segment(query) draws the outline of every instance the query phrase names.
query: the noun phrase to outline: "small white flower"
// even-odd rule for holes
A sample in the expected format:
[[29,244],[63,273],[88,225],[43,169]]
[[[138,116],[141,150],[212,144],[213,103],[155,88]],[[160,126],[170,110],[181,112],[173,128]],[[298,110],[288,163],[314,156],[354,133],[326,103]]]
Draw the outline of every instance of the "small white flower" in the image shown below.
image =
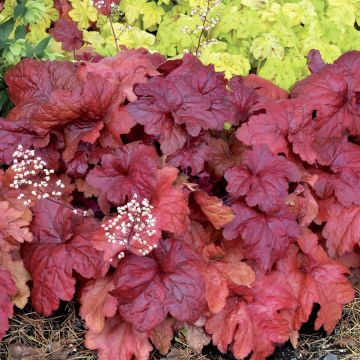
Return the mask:
[[[152,210],[153,206],[150,205],[148,199],[137,200],[138,196],[134,195],[133,199],[129,200],[127,204],[117,208],[118,214],[115,218],[108,220],[107,223],[101,225],[105,231],[105,237],[112,243],[117,243],[120,245],[127,245],[127,249],[141,255],[147,255],[156,247],[153,245],[148,245],[148,241],[144,237],[148,238],[156,234],[155,225],[155,219],[152,214]],[[124,250],[118,256],[124,257]],[[115,225],[119,222],[119,225]]]

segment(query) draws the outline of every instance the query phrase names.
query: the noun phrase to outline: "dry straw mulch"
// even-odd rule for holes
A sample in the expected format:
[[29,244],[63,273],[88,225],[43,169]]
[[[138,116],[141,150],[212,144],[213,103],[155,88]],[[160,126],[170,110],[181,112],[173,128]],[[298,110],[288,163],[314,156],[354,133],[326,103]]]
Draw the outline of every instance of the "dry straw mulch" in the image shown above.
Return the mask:
[[84,348],[83,343],[83,337],[86,331],[84,327],[84,323],[78,318],[74,303],[69,302],[59,311],[54,316],[47,318],[41,316],[27,307],[23,310],[15,314],[10,323],[10,329],[7,335],[0,344],[0,360],[14,360],[95,360],[97,358],[95,353]]
[[343,315],[342,319],[337,326],[332,334],[324,337],[317,334],[307,335],[301,335],[299,343],[299,352],[304,355],[305,359],[310,360],[319,360],[328,354],[336,354],[339,360],[360,360],[360,284],[357,284],[355,288],[357,295],[354,301],[344,307]]
[[[23,310],[17,312],[11,321],[10,331],[0,344],[0,360],[97,360],[96,353],[85,348],[83,344],[83,336],[86,331],[83,321],[78,317],[75,303],[69,302],[51,317],[45,318],[39,315],[28,306]],[[357,296],[354,302],[345,306],[342,320],[331,335],[325,337],[319,334],[301,335],[299,343],[299,347],[296,352],[295,359],[318,360],[322,359],[329,353],[337,355],[339,360],[360,360],[360,284],[356,286]],[[180,334],[175,338],[173,347],[166,359],[171,360],[227,360],[233,357],[218,354],[214,355],[203,355],[195,353],[186,343],[185,338]],[[160,360],[165,358],[154,351],[150,360]],[[285,359],[281,355],[273,359]]]

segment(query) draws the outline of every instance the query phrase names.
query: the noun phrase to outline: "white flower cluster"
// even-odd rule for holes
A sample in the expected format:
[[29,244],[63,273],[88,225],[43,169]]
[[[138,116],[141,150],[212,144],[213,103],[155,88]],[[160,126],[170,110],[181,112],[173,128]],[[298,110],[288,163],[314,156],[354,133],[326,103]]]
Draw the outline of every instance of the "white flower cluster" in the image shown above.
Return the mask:
[[[93,4],[96,8],[101,9],[105,7],[106,7],[106,1],[104,0],[100,0],[96,2],[94,1],[93,0]],[[116,7],[116,4],[112,3],[111,4],[111,8],[114,4]]]
[[[215,27],[219,23],[220,19],[220,13],[211,14],[215,8],[221,5],[221,0],[209,0],[207,6],[198,6],[192,9],[191,14],[193,16],[199,16],[199,17],[203,25],[196,25],[196,29],[200,31],[209,31]],[[194,29],[189,28],[188,26],[185,26],[180,29],[180,31],[192,35],[194,34]]]
[[[11,167],[15,174],[14,178],[10,186],[15,189],[19,189],[23,187],[30,188],[30,193],[34,198],[39,200],[54,197],[58,197],[62,195],[62,190],[66,187],[60,179],[55,182],[56,186],[59,189],[50,193],[46,191],[49,185],[51,179],[51,175],[56,171],[53,169],[47,169],[47,163],[40,157],[36,157],[34,150],[24,149],[22,145],[18,145],[17,149],[13,154],[13,164]],[[25,205],[30,205],[32,201],[31,199],[26,197],[25,193],[20,193],[18,197],[19,200],[23,199]]]
[[[157,245],[149,245],[146,239],[156,234],[155,225],[155,219],[152,214],[153,206],[149,204],[148,200],[144,199],[139,203],[136,193],[132,199],[126,204],[117,208],[118,214],[115,218],[113,218],[102,224],[108,242],[121,245],[133,252],[144,256],[150,253]],[[118,259],[124,257],[125,253],[121,251],[118,255]]]
[[[208,0],[207,5],[205,6],[198,6],[192,9],[191,14],[193,16],[198,16],[202,24],[198,25],[194,28],[190,28],[189,26],[184,26],[180,28],[180,31],[186,33],[191,37],[193,44],[196,43],[193,55],[198,56],[203,48],[213,43],[219,42],[215,38],[209,39],[208,38],[212,29],[219,23],[220,19],[220,13],[214,13],[214,9],[221,5],[221,0]],[[188,53],[191,51],[185,48],[184,53]]]
[[116,28],[118,28],[118,30],[122,31],[131,30],[133,27],[130,25],[120,25]]
[[[93,0],[93,5],[99,10],[100,10],[107,7],[106,1],[104,0],[100,0],[96,2],[94,1]],[[117,15],[119,12],[119,5],[118,5],[113,2],[111,2],[110,7],[110,15]]]

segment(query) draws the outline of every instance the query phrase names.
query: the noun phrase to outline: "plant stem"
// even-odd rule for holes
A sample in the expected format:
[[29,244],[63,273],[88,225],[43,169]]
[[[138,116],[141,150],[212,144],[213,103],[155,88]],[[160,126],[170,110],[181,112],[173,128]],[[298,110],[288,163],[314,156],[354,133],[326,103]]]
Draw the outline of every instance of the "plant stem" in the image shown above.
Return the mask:
[[72,211],[76,210],[75,208],[67,204],[61,202],[52,198],[46,198],[46,200],[48,200],[57,204],[65,207],[72,210]]
[[112,32],[114,39],[117,52],[118,54],[119,52],[118,37],[117,39],[115,31],[113,24],[111,17],[112,16],[108,16],[108,17],[110,24]]
[[198,39],[198,43],[196,48],[195,51],[195,55],[198,56],[199,54],[199,48],[200,50],[202,36],[204,35],[204,28],[207,21],[207,18],[210,11],[210,1],[212,0],[207,0],[207,7],[206,14],[203,21],[202,26],[202,28]]
[[[57,200],[49,197],[48,197],[44,199],[47,200],[51,202],[55,203],[59,205],[69,209],[73,211],[73,212],[76,211],[80,211],[77,209],[70,205]],[[42,194],[44,194],[42,190],[41,192],[41,189],[39,189]],[[84,213],[84,211],[83,210],[79,210],[81,211],[83,212],[83,215]],[[85,215],[82,216],[86,217],[85,216]]]
[[126,30],[122,30],[116,38],[116,42],[124,32]]
[[[70,205],[63,203],[55,199],[48,197],[45,199],[48,200],[59,205],[63,206],[72,210],[76,210],[75,208]],[[39,190],[41,194],[45,194],[44,193],[39,187],[38,192]]]

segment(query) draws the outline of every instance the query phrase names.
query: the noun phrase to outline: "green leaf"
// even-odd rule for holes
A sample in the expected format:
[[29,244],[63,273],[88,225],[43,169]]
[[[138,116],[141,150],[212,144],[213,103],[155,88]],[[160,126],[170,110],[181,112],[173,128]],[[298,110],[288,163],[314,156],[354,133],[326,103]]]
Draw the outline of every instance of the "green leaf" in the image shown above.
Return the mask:
[[262,0],[242,0],[241,3],[246,6],[252,9],[253,10],[259,10],[267,6],[266,1]]
[[14,36],[15,40],[22,39],[24,39],[26,35],[26,26],[24,25],[20,25],[22,26],[17,26],[15,30],[15,34]]
[[15,7],[13,15],[15,21],[16,20],[19,18],[24,16],[26,12],[25,0],[19,0],[17,3],[16,7]]
[[32,46],[29,42],[26,41],[25,44],[25,57],[33,57],[34,50]]
[[202,52],[200,56],[200,60],[205,64],[214,64],[216,71],[223,71],[226,77],[230,78],[234,75],[240,75],[244,76],[248,74],[250,69],[250,65],[248,60],[241,55],[237,55],[229,54],[227,51],[223,52],[212,52],[205,48]]
[[145,3],[143,9],[144,13],[143,18],[143,26],[145,29],[149,29],[154,26],[160,23],[162,18],[162,17],[165,13],[162,7],[158,6],[154,3]]
[[[221,0],[219,5],[209,11],[209,20],[219,13],[220,21],[203,35],[202,40],[216,39],[210,45],[200,49],[200,59],[206,63],[214,63],[217,69],[225,72],[227,77],[237,74],[246,75],[250,69],[256,70],[282,87],[288,88],[291,83],[304,77],[307,73],[306,60],[309,49],[314,48],[319,50],[326,62],[331,62],[342,53],[351,50],[360,50],[360,32],[354,26],[354,21],[360,22],[360,0]],[[199,27],[203,24],[196,6],[206,7],[209,0],[120,0],[117,18],[113,25],[119,44],[132,48],[144,47],[152,51],[157,51],[171,58],[181,58],[184,52],[193,52],[198,43]],[[60,44],[53,41],[47,42],[49,28],[59,15],[53,4],[54,0],[6,0],[0,17],[0,55],[6,67],[24,56],[22,46],[13,46],[23,33],[19,30],[13,37],[14,26],[30,24],[27,28],[26,40],[32,44],[25,44],[26,56],[54,58],[62,57],[69,58],[72,56],[61,51]],[[113,34],[107,17],[100,14],[94,6],[92,0],[67,0],[71,8],[68,13],[83,33],[85,43],[93,48],[95,52],[105,56],[117,54]],[[132,28],[123,32],[120,28],[131,24]]]
[[42,57],[43,53],[46,49],[48,45],[51,38],[50,36],[46,38],[45,38],[38,43],[33,50],[34,56],[39,58]]
[[267,33],[269,34],[264,34],[254,40],[251,46],[250,50],[255,58],[259,60],[263,60],[269,57],[283,58],[284,54],[284,48],[280,44],[277,38],[273,34]]
[[[138,19],[140,15],[144,13],[144,8],[147,4],[147,0],[124,0],[120,2],[120,10],[124,12],[125,12],[125,16],[127,20],[130,24],[132,24]],[[149,10],[152,11],[152,9]]]
[[0,40],[4,41],[7,40],[12,31],[13,31],[15,23],[13,19],[10,19],[0,24]]
[[72,6],[72,10],[69,11],[69,16],[77,23],[79,27],[85,30],[89,27],[89,23],[91,22],[95,22],[97,20],[98,16],[98,12],[96,8],[92,5],[92,1],[91,1],[70,0]]
[[46,10],[46,9],[43,3],[38,1],[39,0],[26,0],[26,5],[25,3],[26,11],[24,17],[27,23],[32,23],[41,21]]

